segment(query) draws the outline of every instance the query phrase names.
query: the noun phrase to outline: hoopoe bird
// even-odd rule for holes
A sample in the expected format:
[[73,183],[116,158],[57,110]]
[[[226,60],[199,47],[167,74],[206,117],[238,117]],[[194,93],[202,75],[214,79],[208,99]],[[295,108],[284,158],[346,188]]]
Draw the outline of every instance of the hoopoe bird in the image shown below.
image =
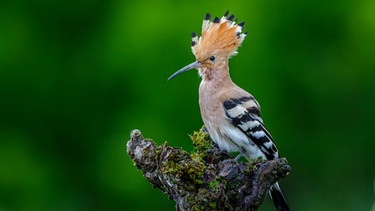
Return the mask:
[[[271,160],[279,157],[278,151],[271,135],[266,128],[261,117],[260,108],[259,104],[253,96],[232,82],[229,73],[228,61],[230,57],[238,54],[237,50],[246,36],[248,32],[242,33],[244,22],[237,24],[234,20],[234,15],[228,16],[228,10],[221,19],[216,16],[211,22],[211,16],[208,12],[203,20],[201,36],[199,38],[196,33],[192,32],[192,51],[196,58],[196,61],[184,67],[176,72],[167,79],[169,80],[182,73],[192,69],[198,69],[199,74],[202,79],[199,88],[199,103],[201,115],[205,126],[213,141],[217,144],[220,149],[230,152],[237,152],[241,153],[235,158],[236,162],[242,155],[247,159],[262,157],[262,159]],[[282,193],[277,181],[270,189],[269,194],[275,205],[279,211],[286,211],[290,210],[285,198]]]

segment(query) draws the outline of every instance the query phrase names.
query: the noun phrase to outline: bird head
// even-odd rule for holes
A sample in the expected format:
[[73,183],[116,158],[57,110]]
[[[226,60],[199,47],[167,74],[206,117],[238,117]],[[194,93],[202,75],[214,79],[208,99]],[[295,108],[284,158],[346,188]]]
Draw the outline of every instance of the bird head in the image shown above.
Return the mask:
[[203,20],[201,36],[199,38],[196,33],[192,32],[192,51],[196,58],[196,61],[184,67],[176,72],[167,79],[169,80],[182,73],[197,67],[201,76],[207,71],[213,70],[218,65],[222,64],[222,62],[227,62],[230,57],[236,55],[238,47],[240,46],[246,36],[247,32],[242,33],[242,29],[245,23],[243,22],[237,24],[233,19],[235,15],[228,16],[229,11],[227,11],[222,18],[215,17],[213,21],[211,21],[211,16],[208,12]]

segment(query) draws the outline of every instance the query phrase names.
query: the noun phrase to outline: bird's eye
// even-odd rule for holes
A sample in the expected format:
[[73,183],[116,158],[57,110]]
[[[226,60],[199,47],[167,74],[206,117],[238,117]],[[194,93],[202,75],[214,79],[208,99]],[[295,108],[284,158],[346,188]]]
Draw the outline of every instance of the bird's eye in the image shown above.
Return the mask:
[[215,59],[215,56],[211,56],[209,59],[212,61],[216,60]]

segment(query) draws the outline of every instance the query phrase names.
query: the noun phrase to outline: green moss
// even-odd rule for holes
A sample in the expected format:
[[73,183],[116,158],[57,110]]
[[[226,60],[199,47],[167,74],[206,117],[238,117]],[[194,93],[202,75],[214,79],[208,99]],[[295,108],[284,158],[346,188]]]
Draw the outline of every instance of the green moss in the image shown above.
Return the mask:
[[206,151],[211,148],[212,148],[211,141],[209,137],[208,133],[204,132],[203,127],[197,132],[195,131],[190,137],[192,141],[195,148],[195,150],[191,155],[192,160],[202,165],[204,165],[204,157],[206,157],[207,156]]
[[179,180],[180,178],[184,178],[184,180],[189,183],[186,183],[186,189],[194,189],[195,184],[203,184],[202,175],[203,177],[204,171],[204,166],[202,162],[197,162],[191,158],[191,156],[187,153],[180,154],[181,152],[170,156],[167,161],[163,166],[163,173],[168,175],[172,178]]
[[206,166],[206,160],[208,157],[208,153],[212,153],[212,142],[208,134],[201,129],[197,132],[195,132],[190,136],[194,146],[194,151],[190,155],[188,154],[171,156],[165,164],[167,166],[164,172],[176,180],[183,179],[184,183],[184,189],[189,192],[194,192],[198,191],[199,192],[188,196],[189,205],[190,203],[192,210],[216,210],[218,206],[217,201],[222,189],[226,189],[227,182],[219,176],[212,178],[212,181],[207,184],[204,184],[203,176],[206,170],[215,172],[214,166],[210,165]]
[[217,204],[212,202],[210,204],[209,202],[209,207],[213,209],[215,209],[217,206]]
[[216,188],[219,183],[217,180],[214,180],[209,183],[210,188],[214,190],[215,188],[216,190]]
[[190,137],[192,140],[196,150],[199,152],[203,152],[211,148],[211,141],[210,141],[208,133],[204,132],[203,127],[197,132],[195,131],[192,136],[191,134]]
[[192,163],[186,167],[186,171],[190,178],[193,182],[195,184],[203,184],[202,175],[203,177],[204,169],[204,165],[203,165],[199,163],[194,162]]
[[161,149],[162,148],[158,147],[155,149],[156,155],[158,157],[160,155]]
[[163,169],[163,173],[166,174],[172,175],[178,178],[182,175],[182,168],[183,170],[182,166],[175,162],[171,160],[170,160],[166,162]]

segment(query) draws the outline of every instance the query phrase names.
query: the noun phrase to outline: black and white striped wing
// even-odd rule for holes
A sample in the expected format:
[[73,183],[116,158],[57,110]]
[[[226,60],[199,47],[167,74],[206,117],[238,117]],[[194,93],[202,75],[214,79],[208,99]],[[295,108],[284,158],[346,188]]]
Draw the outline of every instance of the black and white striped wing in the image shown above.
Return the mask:
[[264,125],[262,120],[260,116],[260,111],[258,102],[252,97],[242,97],[242,98],[226,100],[223,104],[226,116],[231,123],[236,127],[240,129],[255,145],[257,145],[260,150],[265,156],[269,161],[277,157],[278,157],[278,151],[273,141],[272,137]]

